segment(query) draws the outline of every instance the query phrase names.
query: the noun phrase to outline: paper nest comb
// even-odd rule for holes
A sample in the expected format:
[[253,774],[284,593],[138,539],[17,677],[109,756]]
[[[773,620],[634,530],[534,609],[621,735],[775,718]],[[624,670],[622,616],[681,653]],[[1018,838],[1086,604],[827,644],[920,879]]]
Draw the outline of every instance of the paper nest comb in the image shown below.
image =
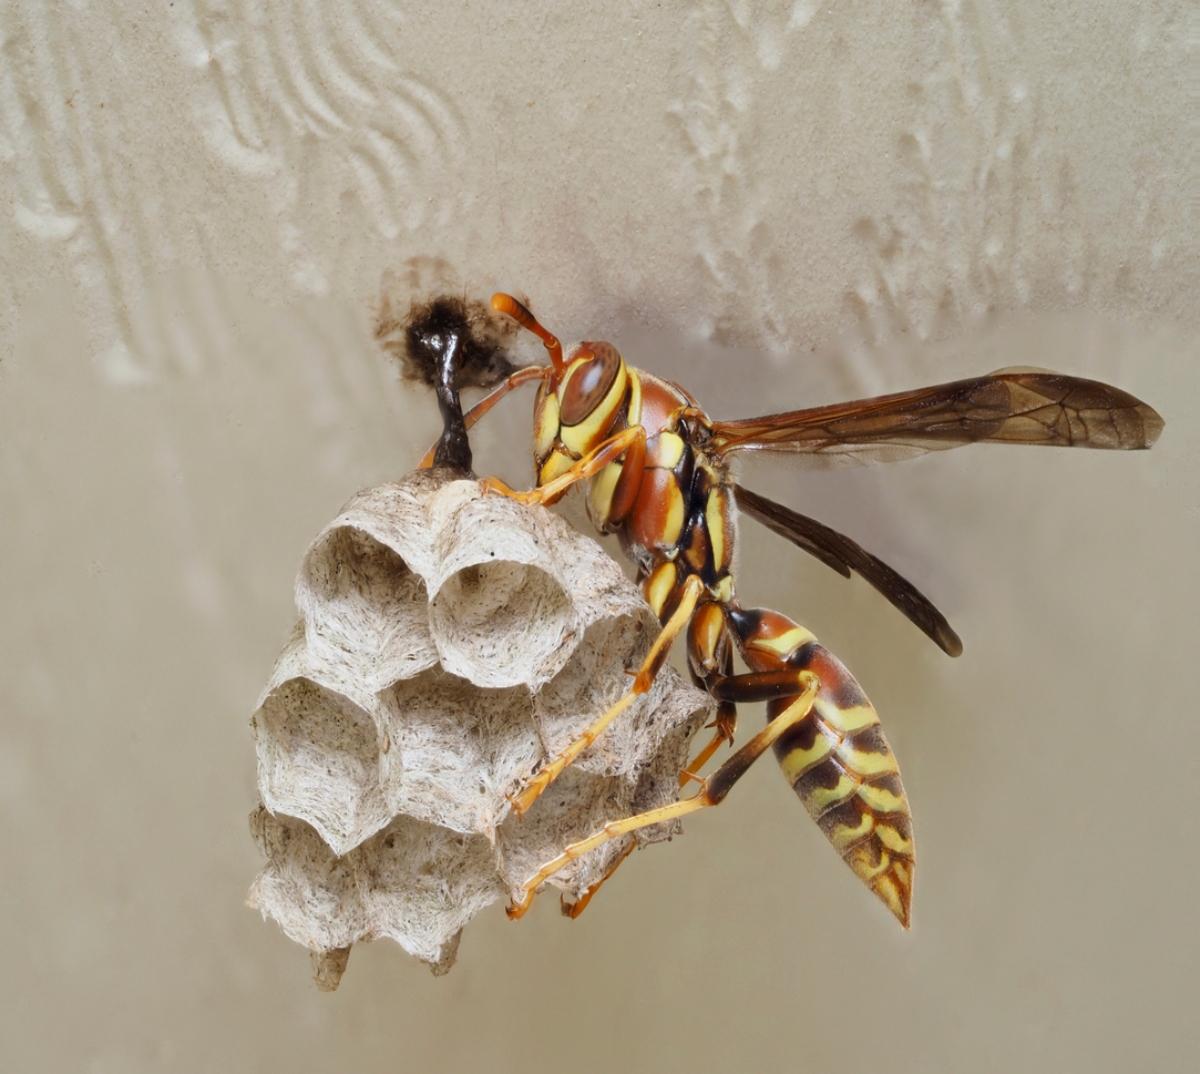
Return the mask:
[[[526,507],[437,470],[358,493],[310,545],[296,582],[299,620],[252,717],[261,805],[252,817],[252,831],[267,861],[250,892],[250,903],[313,953],[318,986],[336,988],[352,944],[386,936],[441,973],[453,964],[462,928],[482,909],[517,892],[538,866],[607,821],[673,801],[692,735],[711,715],[711,702],[667,667],[653,688],[568,769],[523,817],[511,816],[506,795],[624,692],[658,628],[637,590],[601,548],[544,509]],[[581,858],[551,880],[571,902],[581,897],[628,844],[619,839]],[[678,829],[662,826],[625,837],[648,844]]]

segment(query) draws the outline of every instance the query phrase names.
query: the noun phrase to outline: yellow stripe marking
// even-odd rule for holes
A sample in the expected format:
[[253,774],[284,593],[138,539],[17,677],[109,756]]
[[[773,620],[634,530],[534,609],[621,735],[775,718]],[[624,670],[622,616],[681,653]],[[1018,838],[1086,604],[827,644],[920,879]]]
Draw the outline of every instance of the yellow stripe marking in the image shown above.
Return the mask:
[[696,651],[702,661],[715,663],[717,646],[720,642],[724,628],[724,618],[719,609],[712,605],[704,605],[692,620],[695,632]]
[[559,402],[556,395],[549,393],[541,399],[536,418],[535,445],[535,458],[541,460],[548,454],[554,445],[559,429]]
[[796,626],[785,631],[781,635],[757,638],[747,644],[747,648],[764,650],[778,656],[785,657],[809,642],[815,641],[815,635],[802,626]]
[[623,463],[613,462],[605,466],[601,472],[592,479],[588,492],[588,508],[589,516],[597,527],[602,528],[606,525],[611,511],[613,495],[618,481],[623,471]]
[[784,774],[788,781],[793,784],[810,769],[828,756],[832,748],[832,742],[822,734],[818,734],[811,748],[795,747],[789,750],[779,761]]
[[869,884],[875,879],[880,877],[889,870],[891,863],[890,855],[885,851],[880,851],[877,861],[870,844],[863,844],[853,849],[847,854],[845,859],[857,875]]
[[539,473],[539,485],[544,485],[569,470],[576,460],[572,458],[560,449],[556,448],[547,458],[543,464]]
[[874,817],[868,813],[864,813],[858,826],[839,825],[830,836],[831,841],[836,849],[840,852],[869,834],[874,826]]
[[823,722],[842,735],[851,734],[879,723],[879,718],[872,705],[868,704],[842,709],[826,697],[819,696],[814,707]]
[[682,533],[685,507],[683,497],[678,485],[674,479],[670,479],[664,494],[669,502],[664,513],[662,529],[657,536],[660,543],[666,547],[677,543]]
[[627,412],[627,425],[636,426],[641,424],[642,398],[642,391],[640,378],[635,370],[629,368],[630,397]]
[[719,489],[714,489],[709,493],[705,510],[706,523],[712,552],[712,558],[715,570],[720,570],[726,565],[725,524],[725,499]]
[[674,563],[667,561],[653,571],[644,584],[644,590],[647,602],[656,615],[660,617],[669,597],[675,586],[677,575],[677,569]]
[[646,466],[651,467],[672,470],[677,466],[685,451],[685,441],[677,434],[663,431],[656,435],[648,446]]
[[731,576],[727,575],[720,579],[716,586],[711,588],[714,597],[718,602],[727,603],[733,600],[733,582]]
[[858,781],[843,773],[839,777],[838,783],[832,788],[817,787],[808,792],[805,798],[805,804],[812,816],[817,817],[829,808],[846,800],[853,795],[860,785]]
[[904,904],[899,888],[891,876],[881,876],[870,886],[884,902],[897,918],[904,919]]
[[885,788],[867,783],[863,783],[859,788],[858,792],[861,799],[870,807],[881,813],[907,811],[906,803],[903,797],[894,794]]
[[880,823],[876,828],[876,834],[882,844],[895,853],[911,856],[913,849],[913,842],[891,826]]
[[871,777],[883,774],[894,774],[898,772],[898,766],[895,757],[890,751],[879,753],[856,750],[847,743],[842,743],[838,750],[839,758],[846,767],[862,777]]

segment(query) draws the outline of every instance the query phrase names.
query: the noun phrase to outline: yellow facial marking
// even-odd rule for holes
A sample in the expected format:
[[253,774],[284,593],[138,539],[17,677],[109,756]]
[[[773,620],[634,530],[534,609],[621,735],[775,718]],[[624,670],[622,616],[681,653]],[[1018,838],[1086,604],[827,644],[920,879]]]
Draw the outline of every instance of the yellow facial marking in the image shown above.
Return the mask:
[[559,449],[555,449],[546,459],[539,472],[538,479],[539,485],[544,485],[554,478],[567,471],[577,461]]
[[859,789],[859,796],[868,806],[880,813],[886,813],[906,811],[905,799],[884,788],[867,783],[863,783]]
[[656,615],[660,617],[669,597],[675,586],[677,575],[677,569],[674,563],[667,561],[656,568],[644,583],[644,592],[647,602]]
[[664,469],[673,470],[678,464],[683,455],[685,448],[685,443],[679,435],[669,432],[661,432],[651,439],[648,445],[646,465]]
[[[628,380],[626,369],[623,363],[604,397],[581,422],[572,426],[560,425],[559,438],[566,447],[581,455],[599,444],[608,430],[624,398]],[[558,394],[562,398],[562,386]]]
[[843,773],[833,788],[818,787],[808,792],[804,800],[806,807],[814,818],[818,817],[829,808],[846,800],[859,788],[859,782]]
[[595,525],[602,529],[606,524],[611,510],[613,495],[618,481],[623,471],[623,463],[615,462],[607,465],[591,482],[588,490],[587,505],[589,516]]
[[895,853],[911,856],[913,849],[913,841],[906,838],[896,829],[888,825],[881,824],[876,827],[876,834],[882,844]]
[[872,705],[866,704],[843,709],[839,707],[827,698],[818,697],[814,707],[823,722],[841,735],[850,734],[879,723],[879,718]]
[[855,827],[841,825],[836,828],[830,837],[831,841],[836,849],[840,852],[870,834],[874,826],[875,821],[872,815],[868,813],[863,813],[860,824]]
[[879,753],[855,750],[847,743],[843,743],[838,750],[839,759],[850,769],[863,778],[886,774],[898,773],[898,766],[895,757],[890,751]]
[[819,733],[810,748],[796,747],[790,750],[778,761],[788,782],[793,783],[828,755],[833,747],[831,741]]
[[780,657],[786,657],[803,645],[815,640],[815,635],[802,626],[795,626],[776,636],[758,637],[747,644],[747,648],[762,650]]
[[541,460],[550,452],[558,435],[559,427],[559,401],[555,394],[547,393],[540,401],[536,416],[535,443],[535,458]]

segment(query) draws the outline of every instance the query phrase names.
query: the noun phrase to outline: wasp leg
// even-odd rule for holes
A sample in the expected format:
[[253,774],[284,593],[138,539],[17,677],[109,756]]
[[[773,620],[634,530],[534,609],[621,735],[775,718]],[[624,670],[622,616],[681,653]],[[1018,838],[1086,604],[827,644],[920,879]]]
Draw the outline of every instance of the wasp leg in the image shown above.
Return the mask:
[[661,630],[636,674],[630,690],[611,706],[559,755],[549,762],[510,800],[513,811],[519,815],[525,813],[547,788],[609,725],[618,716],[640,696],[648,691],[669,654],[671,645],[687,623],[703,588],[703,583],[698,576],[692,575],[684,582],[677,607]]
[[516,491],[497,477],[488,477],[482,480],[484,491],[503,495],[527,505],[536,504],[547,505],[553,503],[578,482],[591,478],[640,441],[644,445],[646,435],[644,427],[639,425],[628,427],[615,434],[583,456],[568,469],[545,484],[527,491]]
[[[736,729],[737,715],[736,704],[730,700],[721,703],[715,721],[708,726],[716,728],[713,738],[681,772],[679,778],[680,788],[691,782],[703,784],[705,779],[698,773],[723,743],[733,744]],[[581,915],[598,890],[615,872],[637,846],[636,841],[632,839],[597,882],[590,886],[581,897],[572,903],[568,903],[565,894],[560,901],[562,912],[573,919]],[[726,647],[722,654],[722,674],[697,675],[693,669],[693,677],[699,685],[707,691],[718,680],[731,677],[733,665],[732,648]],[[697,655],[697,645],[689,636],[689,655]]]
[[[711,695],[715,683],[733,675],[733,648],[731,636],[721,606],[715,602],[702,606],[693,616],[689,625],[688,642],[689,669],[693,682]],[[690,782],[703,783],[698,774],[723,743],[733,744],[737,721],[736,704],[730,700],[720,700],[716,720],[708,726],[717,729],[711,739],[687,765],[678,778],[681,787]]]
[[[716,732],[713,738],[680,775],[680,787],[691,781],[704,783],[697,773],[724,741],[731,743],[736,725],[736,703],[758,702],[788,696],[795,693],[797,672],[790,669],[769,672],[753,672],[737,675],[712,675],[705,678],[704,687],[721,705],[715,722]],[[727,723],[722,718],[724,713],[729,713]]]
[[[732,646],[726,644],[728,637],[722,620],[722,634],[719,638],[719,651],[715,651],[706,659],[705,649],[711,647],[705,645],[702,639],[698,639],[694,630],[689,635],[689,654],[692,665],[692,676],[697,685],[711,694],[715,684],[732,676],[733,666]],[[680,773],[679,782],[681,787],[690,782],[703,782],[698,773],[723,744],[733,744],[737,723],[737,705],[731,700],[721,700],[714,722],[707,726],[715,728],[713,736]],[[721,671],[697,672],[697,664],[703,669],[715,663],[720,658]],[[697,623],[694,616],[693,626]]]
[[[518,919],[528,911],[540,885],[574,860],[609,841],[649,826],[678,819],[697,811],[721,804],[737,781],[762,754],[789,728],[807,717],[820,687],[820,680],[810,671],[792,669],[789,673],[794,700],[761,731],[736,752],[704,781],[699,791],[691,797],[621,820],[610,822],[593,835],[571,845],[537,871],[526,883],[522,897],[512,902],[506,911],[510,918]],[[733,677],[731,690],[753,692],[751,681],[758,673]]]
[[628,844],[619,854],[608,867],[600,879],[588,887],[584,893],[574,902],[568,902],[565,895],[560,898],[560,907],[563,914],[573,919],[579,917],[584,911],[594,896],[605,883],[609,880],[620,866],[637,847],[637,841],[631,838]]
[[716,718],[708,727],[714,727],[713,737],[709,739],[700,752],[688,762],[688,766],[679,773],[679,786],[683,787],[693,782],[703,782],[700,771],[712,758],[722,745],[733,744],[733,732],[737,725],[737,713],[733,712],[730,718],[722,720],[722,713],[716,714]]

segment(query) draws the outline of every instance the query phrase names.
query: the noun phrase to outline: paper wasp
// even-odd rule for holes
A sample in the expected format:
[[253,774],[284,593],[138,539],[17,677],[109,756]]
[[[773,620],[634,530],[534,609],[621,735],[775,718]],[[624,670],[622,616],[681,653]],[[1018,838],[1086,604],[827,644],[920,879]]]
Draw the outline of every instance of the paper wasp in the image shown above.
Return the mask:
[[[880,397],[741,420],[713,421],[684,388],[628,365],[610,342],[583,342],[569,355],[523,304],[507,294],[496,294],[491,306],[540,338],[550,363],[516,370],[465,415],[464,433],[514,388],[538,384],[534,415],[535,489],[517,493],[495,477],[483,480],[486,489],[532,504],[553,504],[578,482],[587,482],[587,513],[600,532],[617,534],[662,629],[624,696],[593,722],[580,737],[531,777],[511,800],[520,814],[651,684],[678,636],[686,631],[690,675],[719,703],[714,734],[680,778],[700,784],[696,793],[664,807],[614,822],[566,849],[532,876],[508,914],[522,916],[542,883],[571,861],[609,840],[719,804],[754,761],[770,747],[812,817],[849,866],[907,928],[915,870],[911,813],[896,761],[874,708],[850,672],[802,626],[776,611],[743,607],[736,598],[733,577],[735,512],[742,511],[846,576],[859,573],[949,655],[959,655],[962,643],[940,612],[913,585],[853,541],[822,524],[742,487],[731,472],[731,457],[745,451],[854,455],[866,461],[901,457],[978,442],[1120,449],[1145,449],[1156,441],[1164,422],[1152,408],[1116,387],[1054,373],[1016,369]],[[732,743],[738,703],[766,701],[768,724],[705,779],[697,774],[724,742]],[[599,887],[598,883],[565,911],[576,917]],[[749,670],[735,672],[735,651]]]

